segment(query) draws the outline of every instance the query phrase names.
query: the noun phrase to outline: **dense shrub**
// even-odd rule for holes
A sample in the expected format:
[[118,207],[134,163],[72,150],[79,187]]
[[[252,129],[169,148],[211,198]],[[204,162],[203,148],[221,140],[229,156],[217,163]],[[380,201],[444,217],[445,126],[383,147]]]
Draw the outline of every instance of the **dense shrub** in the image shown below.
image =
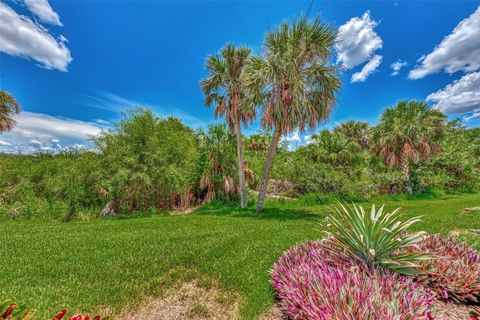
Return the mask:
[[100,162],[99,155],[92,152],[63,152],[57,155],[45,154],[37,154],[28,156],[12,155],[6,155],[0,156],[0,172],[2,172],[2,179],[0,179],[0,216],[14,218],[62,217],[68,214],[73,215],[78,211],[97,207],[102,204],[102,199],[99,195],[98,191],[103,180],[103,173],[99,170]]
[[431,319],[433,315],[430,307],[434,300],[434,294],[419,284],[403,276],[387,271],[382,271],[375,269],[369,269],[367,265],[344,254],[328,239],[321,242],[309,242],[288,250],[273,267],[271,278],[271,282],[284,312],[293,319],[311,320],[350,319],[393,320]]
[[[95,151],[67,151],[56,154],[41,153],[32,155],[0,155],[0,218],[89,218],[105,208],[126,212],[184,207],[213,200],[231,201],[237,199],[238,179],[235,138],[220,125],[204,130],[194,131],[173,118],[164,119],[147,110],[138,109],[128,112],[113,128],[94,139]],[[281,195],[300,197],[306,195],[305,200],[310,203],[323,203],[334,200],[361,201],[384,195],[404,196],[406,189],[405,180],[400,169],[386,166],[383,159],[371,151],[371,128],[366,123],[349,121],[341,124],[333,130],[325,130],[313,136],[310,144],[289,150],[285,139],[278,147],[270,178],[289,184],[289,190]],[[409,164],[409,187],[413,193],[410,197],[436,197],[444,193],[473,192],[480,189],[480,129],[469,129],[454,120],[445,127],[446,133],[439,142],[441,154]],[[263,172],[269,136],[265,132],[246,137],[245,172],[250,189],[255,189]]]
[[153,208],[171,208],[180,204],[185,198],[189,199],[195,182],[195,168],[198,155],[196,136],[193,131],[174,118],[162,119],[149,110],[137,109],[127,113],[124,119],[117,123],[113,130],[107,131],[98,136],[94,140],[97,149],[101,155],[103,170],[106,174],[105,187],[108,198],[112,201],[115,211],[135,211]]
[[480,253],[465,243],[457,241],[451,238],[436,234],[429,236],[412,249],[414,251],[429,251],[435,255],[434,259],[423,261],[421,265],[422,274],[418,278],[445,299],[452,299],[461,302],[480,302]]

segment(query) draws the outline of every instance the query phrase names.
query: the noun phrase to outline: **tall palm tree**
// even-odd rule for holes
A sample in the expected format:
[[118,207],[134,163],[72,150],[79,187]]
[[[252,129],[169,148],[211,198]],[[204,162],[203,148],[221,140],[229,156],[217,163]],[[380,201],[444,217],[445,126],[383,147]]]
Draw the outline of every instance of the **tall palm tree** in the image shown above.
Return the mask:
[[263,175],[260,186],[256,213],[262,210],[273,160],[281,135],[291,133],[297,130],[304,131],[306,127],[315,128],[317,124],[328,118],[336,102],[336,94],[340,86],[340,81],[337,75],[337,70],[329,64],[336,35],[333,29],[322,23],[319,18],[310,21],[305,17],[301,17],[291,23],[285,22],[274,31],[267,33],[262,56],[252,57],[246,65],[245,76],[245,85],[249,94],[249,99],[262,107],[261,125],[267,130],[274,130],[268,152]]
[[397,167],[401,169],[406,183],[407,192],[412,193],[410,177],[410,163],[417,163],[422,158],[428,162],[431,156],[439,154],[441,150],[438,140],[444,133],[446,126],[446,117],[442,112],[430,108],[425,102],[404,100],[399,102],[393,107],[386,109],[382,115],[378,125],[373,129],[374,143],[373,150],[382,157],[387,165]]
[[16,123],[13,117],[14,114],[18,114],[20,111],[20,105],[11,94],[4,90],[0,89],[0,133],[5,132],[11,130]]
[[209,76],[201,81],[201,87],[205,95],[205,104],[209,106],[215,103],[215,117],[225,117],[226,121],[231,132],[236,134],[238,161],[238,169],[240,190],[241,207],[245,208],[247,204],[247,199],[244,164],[242,136],[241,131],[241,124],[246,125],[255,118],[255,109],[251,108],[241,107],[244,94],[242,83],[242,76],[244,69],[244,65],[250,54],[250,49],[245,47],[235,48],[232,44],[228,44],[217,54],[213,54],[207,58],[206,67],[209,72]]

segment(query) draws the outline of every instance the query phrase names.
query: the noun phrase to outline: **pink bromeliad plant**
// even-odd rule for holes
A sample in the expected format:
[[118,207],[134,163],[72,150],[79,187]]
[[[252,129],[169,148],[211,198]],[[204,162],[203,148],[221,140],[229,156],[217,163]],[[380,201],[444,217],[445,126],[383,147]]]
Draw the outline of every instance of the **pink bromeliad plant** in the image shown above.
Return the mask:
[[293,319],[298,320],[362,319],[379,320],[393,320],[434,319],[430,307],[434,300],[434,293],[405,277],[387,270],[370,269],[365,263],[359,260],[353,259],[343,252],[334,250],[335,246],[331,239],[319,242],[309,242],[287,251],[273,267],[271,283],[280,301],[281,306],[285,313]]
[[436,258],[421,262],[421,273],[417,278],[438,293],[443,299],[451,299],[460,302],[480,303],[480,253],[465,243],[457,241],[455,239],[436,234],[429,236],[415,247],[411,247],[412,251],[428,251],[434,254]]

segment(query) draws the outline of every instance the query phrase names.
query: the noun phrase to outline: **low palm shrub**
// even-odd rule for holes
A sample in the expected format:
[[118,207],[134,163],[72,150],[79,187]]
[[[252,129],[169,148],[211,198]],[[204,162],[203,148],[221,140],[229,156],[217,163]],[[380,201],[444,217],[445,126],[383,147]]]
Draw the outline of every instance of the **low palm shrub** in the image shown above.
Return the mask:
[[467,302],[480,303],[480,253],[465,243],[457,241],[455,239],[437,234],[427,237],[415,247],[411,248],[414,251],[427,251],[431,252],[435,255],[435,259],[426,260],[421,263],[421,273],[416,277],[445,299],[451,299],[460,302]]
[[350,319],[388,320],[393,319],[409,320],[418,319],[429,319],[433,317],[430,307],[434,300],[434,293],[406,277],[387,270],[375,268],[371,269],[362,261],[352,258],[335,248],[336,244],[329,239],[319,242],[309,242],[288,250],[273,267],[271,279],[271,283],[280,301],[280,305],[285,313],[293,319],[311,320]]
[[417,245],[423,238],[424,232],[406,234],[406,230],[413,224],[421,220],[417,217],[404,221],[400,220],[399,208],[384,214],[384,206],[377,210],[373,204],[368,214],[362,206],[353,205],[349,206],[340,203],[338,207],[334,208],[333,212],[327,219],[329,230],[325,234],[332,239],[338,249],[342,250],[352,257],[360,259],[372,267],[379,266],[390,269],[402,274],[418,274],[419,262],[430,258],[427,253],[420,251],[408,251],[403,249]]

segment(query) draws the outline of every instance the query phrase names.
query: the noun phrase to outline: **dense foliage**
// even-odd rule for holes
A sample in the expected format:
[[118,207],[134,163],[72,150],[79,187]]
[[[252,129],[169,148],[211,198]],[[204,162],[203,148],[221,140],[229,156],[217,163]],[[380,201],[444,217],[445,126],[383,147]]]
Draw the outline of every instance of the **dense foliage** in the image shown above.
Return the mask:
[[[451,121],[444,128],[445,134],[436,140],[441,150],[439,154],[428,159],[419,158],[417,163],[409,162],[409,179],[406,180],[401,168],[385,164],[384,159],[373,151],[372,138],[374,127],[366,127],[359,136],[354,136],[341,129],[344,124],[340,124],[332,130],[325,130],[311,137],[312,142],[298,148],[293,152],[280,152],[273,167],[272,179],[285,179],[291,181],[295,187],[294,197],[312,193],[321,194],[324,199],[329,193],[337,198],[343,198],[351,200],[367,199],[380,195],[404,194],[410,191],[414,194],[428,194],[434,196],[443,193],[472,192],[480,188],[480,132],[479,128],[469,129],[465,127],[458,121]],[[263,156],[264,152],[254,152],[257,157]],[[261,168],[255,167],[255,173],[261,172]]]
[[[149,110],[137,109],[129,112],[111,129],[94,138],[95,149],[91,151],[65,151],[57,154],[13,155],[0,155],[0,216],[10,218],[52,217],[70,219],[76,217],[89,218],[98,214],[107,207],[105,213],[142,211],[152,209],[183,208],[214,199],[238,199],[238,162],[235,137],[225,125],[215,125],[203,130],[194,131],[174,118],[163,119]],[[381,157],[373,152],[372,128],[365,123],[351,121],[340,124],[332,130],[324,130],[311,136],[311,143],[289,152],[286,140],[278,145],[271,176],[274,184],[281,189],[273,192],[283,196],[301,196],[311,204],[322,203],[329,198],[362,200],[385,194],[390,195],[407,193],[409,185],[414,195],[434,196],[444,193],[471,192],[480,189],[480,129],[467,129],[458,121],[449,122],[444,128],[445,134],[436,142],[442,151],[439,155],[409,163],[410,180],[407,186],[401,168],[387,166]],[[258,189],[271,136],[264,131],[245,137],[244,173],[251,190]],[[289,187],[281,191],[282,185]]]
[[188,204],[192,196],[195,180],[194,174],[198,157],[197,141],[194,132],[179,121],[173,118],[161,119],[148,110],[137,110],[131,112],[110,131],[104,132],[94,139],[97,149],[102,156],[102,173],[106,175],[105,183],[103,187],[104,193],[112,202],[114,211],[135,211],[153,208],[171,208],[176,206]]

